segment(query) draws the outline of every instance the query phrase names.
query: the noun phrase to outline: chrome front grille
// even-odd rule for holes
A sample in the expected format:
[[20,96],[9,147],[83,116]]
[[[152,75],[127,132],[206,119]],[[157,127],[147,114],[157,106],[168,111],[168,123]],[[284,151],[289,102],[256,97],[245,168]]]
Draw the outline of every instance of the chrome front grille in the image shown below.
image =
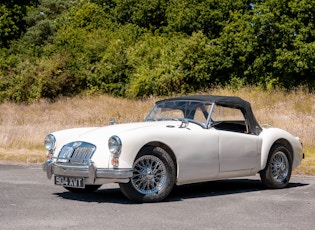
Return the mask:
[[85,147],[79,147],[74,150],[74,153],[73,153],[71,158],[76,159],[89,159],[89,156],[94,149],[93,147],[87,147],[83,146]]
[[88,162],[91,158],[96,149],[96,146],[89,143],[83,142],[72,142],[62,147],[61,151],[59,153],[57,160],[57,162],[65,163],[69,162],[73,164],[83,164]]

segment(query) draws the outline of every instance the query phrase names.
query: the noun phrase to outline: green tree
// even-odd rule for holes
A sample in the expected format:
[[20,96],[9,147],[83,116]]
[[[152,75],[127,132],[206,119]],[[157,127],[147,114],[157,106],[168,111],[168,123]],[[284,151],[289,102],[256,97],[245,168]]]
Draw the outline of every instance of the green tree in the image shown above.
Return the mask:
[[190,93],[215,85],[230,86],[236,89],[247,84],[256,85],[268,89],[279,86],[290,89],[301,84],[306,84],[315,89],[315,30],[314,25],[315,5],[313,0],[172,0],[40,0],[36,6],[36,0],[17,1],[9,0],[0,2],[0,101],[10,100],[31,102],[44,97],[53,99],[62,96],[70,96],[82,93],[108,93],[120,96],[139,97],[153,95],[168,95]]
[[274,85],[279,85],[288,88],[307,82],[310,84],[314,83],[314,64],[315,59],[313,54],[315,38],[314,33],[314,24],[315,6],[312,0],[299,1],[295,0],[269,0],[265,1],[258,1],[252,6],[252,10],[248,11],[234,11],[229,21],[225,26],[219,38],[214,41],[217,49],[223,51],[225,61],[233,64],[226,71],[228,79],[237,78],[245,78],[247,83],[261,85],[268,88]]
[[27,29],[23,37],[23,42],[29,45],[36,46],[40,46],[46,43],[47,41],[52,42],[53,37],[57,29],[56,26],[56,22],[57,18],[64,13],[70,11],[70,8],[78,4],[81,0],[40,0],[40,4],[36,8],[32,8],[24,18],[26,22]]
[[23,32],[25,32],[26,27],[26,23],[24,19],[27,13],[27,7],[35,4],[39,1],[35,0],[27,0],[19,1],[9,0],[5,0],[0,3],[0,47],[8,47],[11,41],[19,38]]
[[184,32],[190,35],[194,32],[202,31],[206,35],[210,38],[214,38],[219,37],[220,34],[227,21],[229,20],[231,12],[239,10],[246,11],[250,9],[252,1],[248,0],[171,0],[166,14],[168,25],[168,29],[173,31]]
[[154,30],[164,26],[167,24],[166,17],[165,13],[169,2],[169,0],[126,0],[122,1],[118,0],[114,0],[114,7],[111,12],[112,12],[113,20],[118,22],[122,24],[131,23],[135,24],[141,27]]
[[176,68],[176,52],[180,44],[184,39],[182,35],[154,35],[150,33],[145,33],[139,40],[138,42],[128,49],[128,61],[133,70],[130,75],[128,87],[126,90],[126,95],[131,98],[153,95],[170,95],[174,92],[181,91],[183,81],[181,81],[181,75]]
[[[125,96],[125,91],[128,86],[130,79],[132,73],[134,68],[131,63],[129,59],[130,52],[130,48],[133,47],[136,42],[141,36],[143,32],[141,28],[133,24],[127,24],[120,27],[111,33],[104,34],[104,35],[99,42],[103,42],[103,52],[98,52],[99,60],[95,62],[91,63],[91,72],[88,77],[88,88],[91,92],[98,91],[105,93],[110,93],[116,96]],[[99,46],[94,48],[101,47]]]

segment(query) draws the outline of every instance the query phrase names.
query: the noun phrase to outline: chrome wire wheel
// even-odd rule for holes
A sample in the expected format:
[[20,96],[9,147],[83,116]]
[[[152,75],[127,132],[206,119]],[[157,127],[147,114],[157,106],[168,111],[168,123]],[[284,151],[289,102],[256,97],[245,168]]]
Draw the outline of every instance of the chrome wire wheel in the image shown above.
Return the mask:
[[276,182],[281,183],[286,180],[287,177],[289,172],[289,162],[287,157],[286,154],[280,151],[278,152],[276,152],[270,162],[271,173],[273,177]]
[[166,185],[167,177],[167,172],[166,167],[162,160],[155,156],[151,155],[144,155],[136,160],[134,164],[134,168],[133,177],[131,178],[131,182],[135,189],[140,193],[146,195],[151,194],[155,194],[164,189]]
[[269,154],[269,155],[266,166],[263,170],[260,171],[260,176],[263,184],[267,187],[273,189],[280,189],[286,187],[289,183],[292,171],[292,154],[288,149],[287,147],[281,144],[274,144],[271,148]]
[[123,194],[129,199],[133,201],[149,203],[156,202],[160,201],[164,199],[169,195],[173,188],[175,184],[176,180],[176,167],[173,160],[169,154],[162,147],[148,145],[143,147],[136,157],[133,166],[133,175],[130,179],[128,183],[120,183],[119,185]]

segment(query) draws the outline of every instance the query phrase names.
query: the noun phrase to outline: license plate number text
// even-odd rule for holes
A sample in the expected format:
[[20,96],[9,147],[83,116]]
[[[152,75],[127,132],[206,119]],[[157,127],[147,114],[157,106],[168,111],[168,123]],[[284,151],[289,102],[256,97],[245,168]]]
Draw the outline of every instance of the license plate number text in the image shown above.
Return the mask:
[[55,176],[55,185],[58,185],[67,187],[84,188],[83,178],[66,177],[62,176]]

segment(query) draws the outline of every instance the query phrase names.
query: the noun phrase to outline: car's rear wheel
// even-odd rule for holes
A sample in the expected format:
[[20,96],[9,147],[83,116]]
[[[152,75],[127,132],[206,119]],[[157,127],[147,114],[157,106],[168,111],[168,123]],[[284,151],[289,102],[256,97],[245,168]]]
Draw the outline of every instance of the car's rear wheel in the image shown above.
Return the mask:
[[91,193],[95,191],[102,186],[100,185],[86,185],[85,188],[81,188],[67,187],[63,187],[66,189],[71,192],[76,193]]
[[260,172],[260,176],[263,183],[266,187],[274,189],[285,188],[288,184],[291,176],[292,170],[292,159],[291,155],[289,151],[285,146],[276,144],[272,147],[270,151],[267,163],[265,169]]
[[176,178],[176,173],[175,166],[173,161],[167,152],[163,149],[159,147],[149,146],[145,146],[142,150],[138,155],[133,165],[133,175],[129,182],[125,184],[121,182],[120,186],[122,193],[128,198],[133,201],[140,202],[155,202],[160,201],[167,197],[172,190],[174,186]]

